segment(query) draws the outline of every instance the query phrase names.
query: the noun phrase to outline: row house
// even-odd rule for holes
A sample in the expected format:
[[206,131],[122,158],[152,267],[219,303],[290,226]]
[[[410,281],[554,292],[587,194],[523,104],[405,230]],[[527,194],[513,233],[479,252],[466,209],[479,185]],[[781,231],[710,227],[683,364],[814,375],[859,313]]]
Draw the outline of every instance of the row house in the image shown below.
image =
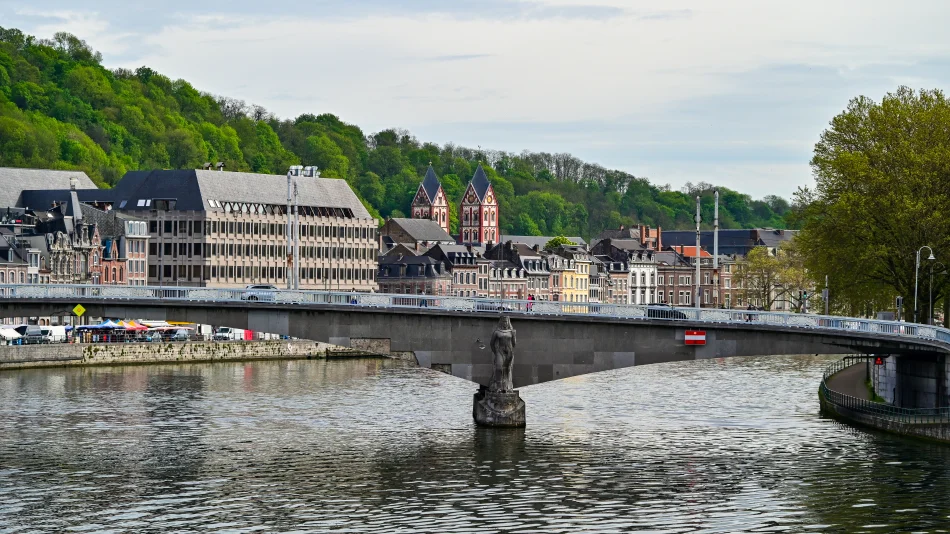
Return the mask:
[[428,250],[425,255],[446,263],[451,272],[452,282],[449,294],[461,297],[482,297],[488,295],[489,261],[483,258],[477,250],[470,246],[438,244]]
[[452,279],[452,274],[447,263],[428,256],[406,256],[398,254],[380,257],[377,277],[380,291],[384,293],[415,295],[451,295]]
[[551,273],[551,282],[552,300],[564,302],[587,302],[589,298],[589,281],[590,269],[592,261],[585,247],[574,245],[560,245],[548,255],[548,263]]
[[631,278],[629,264],[625,261],[618,261],[606,255],[595,255],[594,258],[599,261],[607,275],[607,279],[606,288],[602,288],[601,295],[601,299],[603,303],[625,305],[630,303],[630,298],[631,294],[629,285]]
[[527,300],[528,296],[527,284],[528,278],[526,270],[507,260],[489,260],[489,286],[488,297],[496,299]]
[[490,245],[486,251],[486,256],[494,260],[504,260],[509,262],[524,271],[526,279],[526,295],[531,297],[535,300],[551,300],[551,271],[549,267],[547,258],[540,250],[540,246],[531,247],[525,244],[508,241],[494,246]]
[[[659,302],[657,292],[657,263],[654,250],[645,247],[639,239],[626,239],[606,238],[597,242],[591,250],[592,254],[609,258],[614,262],[622,262],[626,264],[627,282],[619,285],[625,288],[625,294],[620,294],[618,290],[614,290],[617,299],[626,300],[625,303],[642,305]],[[623,274],[617,273],[611,278],[619,278]]]
[[83,203],[81,209],[85,220],[94,221],[102,236],[102,249],[101,267],[103,284],[141,286],[147,285],[148,249],[149,234],[147,221],[111,210],[101,210]]

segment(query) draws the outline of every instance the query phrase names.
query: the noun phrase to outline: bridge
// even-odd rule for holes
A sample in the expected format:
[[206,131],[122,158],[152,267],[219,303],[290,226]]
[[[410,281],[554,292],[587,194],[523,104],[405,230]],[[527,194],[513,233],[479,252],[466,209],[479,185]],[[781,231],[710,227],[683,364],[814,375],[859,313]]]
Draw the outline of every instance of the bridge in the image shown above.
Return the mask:
[[[501,313],[508,315],[517,333],[513,379],[515,388],[595,372],[646,364],[733,356],[855,353],[896,355],[942,363],[950,349],[950,330],[932,326],[854,318],[774,312],[540,301],[519,301],[439,296],[284,290],[264,292],[233,289],[68,285],[0,285],[0,317],[73,316],[72,309],[79,303],[94,317],[162,319],[235,327],[308,339],[379,353],[412,357],[423,367],[432,368],[484,385],[490,381],[493,363],[488,343]],[[705,331],[706,345],[686,345],[686,330]],[[946,373],[941,371],[940,381],[946,381]]]

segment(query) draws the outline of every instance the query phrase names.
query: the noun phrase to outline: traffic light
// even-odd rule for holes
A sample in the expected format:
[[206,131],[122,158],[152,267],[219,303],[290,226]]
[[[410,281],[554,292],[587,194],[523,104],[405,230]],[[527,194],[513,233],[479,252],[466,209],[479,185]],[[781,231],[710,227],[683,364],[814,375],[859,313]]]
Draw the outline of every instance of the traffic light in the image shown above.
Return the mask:
[[885,365],[885,361],[883,357],[879,356],[876,356],[874,361],[874,365],[878,366],[882,366]]
[[896,306],[897,308],[901,308],[903,303],[903,297],[901,296],[897,296],[896,299]]
[[806,289],[804,292],[803,290],[803,300],[807,301],[808,299],[808,293]]

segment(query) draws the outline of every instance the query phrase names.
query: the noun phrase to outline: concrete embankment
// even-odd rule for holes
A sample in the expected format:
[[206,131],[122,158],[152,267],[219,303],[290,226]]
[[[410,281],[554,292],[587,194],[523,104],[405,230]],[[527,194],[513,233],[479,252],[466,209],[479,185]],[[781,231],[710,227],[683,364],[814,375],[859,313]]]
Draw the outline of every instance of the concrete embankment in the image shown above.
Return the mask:
[[339,358],[356,357],[385,357],[369,351],[351,349],[325,343],[301,340],[280,340],[276,341],[187,342],[92,344],[60,344],[17,346],[0,346],[0,370],[42,367],[142,364],[178,362],[204,362],[283,359]]
[[819,398],[821,410],[825,415],[846,423],[862,426],[900,435],[950,443],[950,410],[945,408],[925,409],[904,409],[887,403],[873,402],[865,381],[868,373],[866,361],[842,369],[826,377],[819,388]]

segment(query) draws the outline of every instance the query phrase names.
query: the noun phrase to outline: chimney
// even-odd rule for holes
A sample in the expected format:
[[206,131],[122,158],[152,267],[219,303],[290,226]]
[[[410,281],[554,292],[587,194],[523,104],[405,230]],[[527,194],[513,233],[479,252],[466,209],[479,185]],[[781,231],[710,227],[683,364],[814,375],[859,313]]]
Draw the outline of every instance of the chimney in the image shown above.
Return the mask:
[[210,169],[212,165],[210,162],[206,162],[202,165],[202,169],[205,170],[210,170]]
[[222,161],[220,161],[216,163],[216,167],[218,171],[223,171],[225,166],[225,163]]
[[70,186],[70,190],[74,191],[77,189],[78,181],[76,177],[74,176],[70,176],[69,181]]
[[534,251],[539,253],[540,251],[540,246],[539,244],[535,244],[533,248]]
[[420,244],[417,240],[415,243],[415,250],[418,252],[420,249]]

